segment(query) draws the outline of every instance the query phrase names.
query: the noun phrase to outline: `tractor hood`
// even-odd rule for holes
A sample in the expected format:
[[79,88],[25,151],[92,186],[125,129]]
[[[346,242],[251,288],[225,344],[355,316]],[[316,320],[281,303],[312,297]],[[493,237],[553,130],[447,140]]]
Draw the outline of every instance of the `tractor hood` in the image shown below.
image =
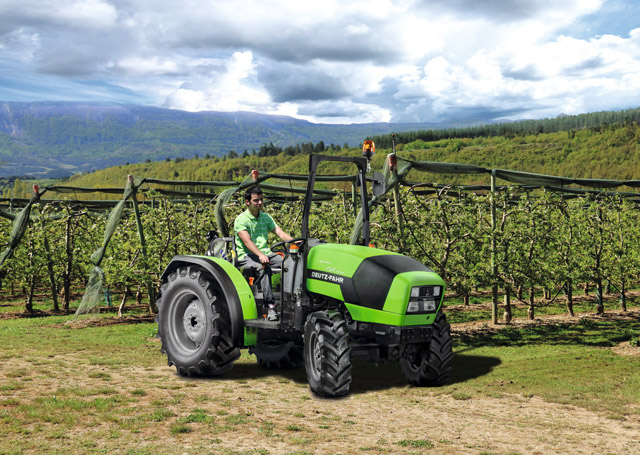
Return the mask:
[[335,298],[349,304],[356,305],[374,310],[381,310],[404,314],[412,286],[431,284],[444,285],[442,279],[425,265],[407,256],[374,248],[354,245],[320,244],[310,249],[307,262],[306,284],[309,291]]

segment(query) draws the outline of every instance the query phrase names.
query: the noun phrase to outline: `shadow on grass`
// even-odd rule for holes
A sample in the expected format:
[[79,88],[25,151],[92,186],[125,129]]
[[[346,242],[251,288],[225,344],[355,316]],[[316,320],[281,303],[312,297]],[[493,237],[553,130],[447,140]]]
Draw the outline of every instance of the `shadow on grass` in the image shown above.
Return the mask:
[[[376,391],[407,387],[408,384],[402,373],[401,367],[397,361],[391,361],[385,364],[378,365],[355,359],[352,365],[352,381],[349,394],[359,394]],[[281,377],[299,384],[308,384],[305,368],[301,367],[294,369],[267,369],[260,366],[256,363],[239,363],[234,365],[233,369],[215,380],[234,381],[251,379],[256,380],[265,379],[271,377]],[[461,353],[454,353],[453,368],[449,384],[463,382],[488,374],[491,370],[501,363],[500,359],[496,357],[472,355]]]
[[578,324],[573,323],[535,326],[527,327],[506,327],[494,332],[472,334],[474,335],[460,334],[457,343],[472,347],[493,346],[518,346],[542,344],[551,345],[579,345],[599,347],[612,347],[622,342],[629,340],[640,331],[640,319],[617,321],[601,321],[594,319],[582,319]]

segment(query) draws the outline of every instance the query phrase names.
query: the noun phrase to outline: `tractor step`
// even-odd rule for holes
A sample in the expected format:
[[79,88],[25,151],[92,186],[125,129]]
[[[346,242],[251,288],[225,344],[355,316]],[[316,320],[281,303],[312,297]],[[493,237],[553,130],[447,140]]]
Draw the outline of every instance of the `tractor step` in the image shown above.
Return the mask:
[[259,318],[255,319],[251,319],[245,320],[246,327],[249,327],[263,329],[278,329],[282,328],[281,325],[281,321],[269,321],[263,318]]

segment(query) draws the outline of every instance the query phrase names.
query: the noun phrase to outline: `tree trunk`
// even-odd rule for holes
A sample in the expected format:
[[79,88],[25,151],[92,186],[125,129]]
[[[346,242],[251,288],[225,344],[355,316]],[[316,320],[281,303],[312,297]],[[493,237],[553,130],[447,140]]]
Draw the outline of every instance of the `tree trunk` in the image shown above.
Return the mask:
[[603,290],[602,281],[598,278],[596,285],[596,311],[597,315],[601,315],[604,314],[603,295]]
[[71,284],[68,275],[67,277],[65,273],[65,276],[63,276],[63,304],[62,306],[64,310],[70,309],[69,308],[71,298],[70,289]]
[[51,252],[48,240],[45,236],[44,241],[44,246],[47,258],[47,267],[51,289],[51,292],[54,310],[55,312],[59,312],[58,293],[57,284],[55,278],[55,274],[53,266],[53,259],[51,256]]
[[118,311],[118,317],[123,317],[123,310],[125,306],[126,301],[130,294],[130,289],[129,285],[125,285],[125,288],[123,296]]
[[575,316],[573,308],[572,283],[570,279],[565,285],[565,293],[567,300],[566,304],[568,313],[571,315],[569,316]]
[[548,288],[544,288],[544,299],[547,300],[551,300],[551,292]]
[[517,289],[516,294],[517,298],[522,301],[523,299],[523,289],[522,285],[519,285]]
[[135,300],[137,305],[141,305],[142,303],[142,294],[139,288],[138,288],[136,292]]
[[530,289],[529,299],[528,318],[529,320],[533,320],[535,316],[534,307],[535,298],[534,293],[534,289],[532,286]]
[[66,311],[69,307],[71,298],[71,294],[70,290],[71,286],[71,276],[73,264],[73,250],[72,246],[71,223],[71,216],[68,211],[66,223],[65,238],[66,265],[63,274],[63,282],[64,294],[63,307]]
[[626,284],[624,278],[621,285],[621,291],[620,302],[622,311],[627,311],[626,300]]
[[587,282],[585,282],[583,286],[584,295],[587,296],[589,295],[589,283]]
[[505,289],[504,300],[504,309],[503,320],[506,324],[510,324],[510,323],[512,319],[512,310],[510,300],[510,288],[508,285]]
[[27,295],[27,300],[26,302],[25,309],[27,312],[32,313],[33,311],[33,297],[34,297],[36,281],[34,276],[31,281],[29,288],[29,291]]
[[156,293],[156,291],[151,282],[150,281],[147,285],[148,290],[149,294],[149,312],[152,314],[157,314]]
[[35,290],[36,280],[36,274],[34,270],[34,247],[33,243],[30,239],[28,242],[28,251],[29,249],[28,258],[29,270],[31,271],[31,275],[30,279],[28,283],[29,289],[28,293],[26,292],[26,288],[22,288],[27,296],[26,306],[25,304],[25,310],[30,313],[33,312],[33,298]]
[[469,293],[465,293],[463,296],[463,299],[464,305],[469,305],[470,303],[470,297]]

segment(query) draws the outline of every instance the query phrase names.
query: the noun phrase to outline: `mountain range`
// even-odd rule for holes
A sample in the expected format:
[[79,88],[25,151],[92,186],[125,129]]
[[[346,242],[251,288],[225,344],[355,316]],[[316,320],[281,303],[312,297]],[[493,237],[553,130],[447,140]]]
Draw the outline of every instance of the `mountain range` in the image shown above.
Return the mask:
[[53,102],[0,102],[0,177],[25,176],[36,178],[56,178],[128,163],[163,160],[167,158],[203,156],[222,156],[233,150],[239,153],[259,149],[261,145],[270,143],[282,147],[303,143],[319,143],[355,146],[368,137],[396,132],[456,127],[470,125],[475,122],[441,124],[433,123],[409,123],[401,124],[379,123],[341,125],[333,124],[317,124],[287,116],[267,115],[248,112],[189,112],[153,107],[107,103]]

